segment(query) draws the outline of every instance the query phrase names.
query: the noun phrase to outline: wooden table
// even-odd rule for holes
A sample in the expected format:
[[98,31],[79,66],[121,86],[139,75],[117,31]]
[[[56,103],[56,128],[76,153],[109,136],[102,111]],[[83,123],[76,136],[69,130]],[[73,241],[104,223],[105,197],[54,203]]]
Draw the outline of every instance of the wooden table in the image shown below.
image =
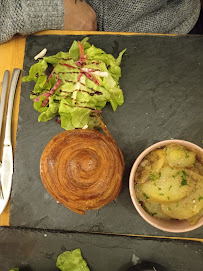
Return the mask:
[[[10,83],[11,77],[13,69],[16,68],[23,69],[24,52],[25,50],[26,36],[21,36],[17,35],[7,42],[3,44],[0,44],[0,57],[1,61],[0,66],[0,90],[2,84],[4,72],[6,69],[10,71],[10,76],[9,85]],[[18,115],[20,98],[21,86],[21,80],[22,74],[21,74],[16,93],[14,104],[13,116],[12,127],[12,139],[13,147],[15,150],[16,138],[17,127],[18,121]],[[107,34],[122,34],[120,33],[102,32],[98,32],[66,31],[62,31],[55,30],[51,31],[44,31],[35,34],[38,35],[49,34],[72,35],[76,35]],[[10,204],[8,204],[4,212],[0,216],[0,226],[9,226],[9,212]],[[3,135],[0,139],[0,158],[2,157]],[[124,35],[141,35],[143,34],[131,33],[122,33]],[[5,126],[5,116],[4,114],[3,125],[3,131]],[[197,239],[195,240],[203,242],[203,239]],[[177,238],[180,239],[186,239],[184,238]],[[171,236],[167,238],[172,238]],[[8,94],[7,97],[8,99]]]

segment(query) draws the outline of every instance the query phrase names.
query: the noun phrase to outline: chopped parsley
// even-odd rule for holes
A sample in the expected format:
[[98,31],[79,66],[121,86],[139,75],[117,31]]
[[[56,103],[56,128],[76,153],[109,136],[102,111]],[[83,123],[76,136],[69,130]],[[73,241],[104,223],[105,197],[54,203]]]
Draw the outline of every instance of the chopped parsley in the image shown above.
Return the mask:
[[156,178],[155,174],[150,174],[149,177],[153,182],[154,180],[155,182]]
[[171,197],[167,196],[167,199],[170,200],[170,198]]
[[176,209],[179,205],[179,203],[176,203]]
[[171,208],[170,207],[166,208],[171,211]]
[[183,185],[188,185],[187,180],[186,179],[182,179],[182,181],[180,187],[185,186]]
[[189,175],[184,171],[186,170],[182,170],[183,175],[186,177]]
[[181,174],[182,181],[180,187],[185,186],[183,185],[188,185],[187,180],[187,176],[188,176],[186,172],[184,171],[186,170],[182,170],[182,176]]
[[174,175],[171,176],[175,179],[181,172],[178,172]]
[[164,196],[164,193],[161,193],[158,195],[163,196]]
[[147,193],[143,193],[143,195],[146,199],[150,199],[149,198],[146,194]]
[[198,199],[198,201],[202,200],[203,198],[201,195]]
[[167,147],[164,148],[165,153],[167,153]]
[[172,187],[172,185],[170,185],[170,187],[168,188],[169,192]]
[[159,192],[161,189],[159,186],[158,188]]
[[189,158],[188,152],[189,153],[188,151],[185,151],[185,156],[186,154],[185,158]]
[[[155,181],[161,177],[161,173],[160,171],[157,175],[156,171],[155,173],[151,173],[149,176],[149,179],[155,182]],[[156,186],[156,183],[153,184]]]

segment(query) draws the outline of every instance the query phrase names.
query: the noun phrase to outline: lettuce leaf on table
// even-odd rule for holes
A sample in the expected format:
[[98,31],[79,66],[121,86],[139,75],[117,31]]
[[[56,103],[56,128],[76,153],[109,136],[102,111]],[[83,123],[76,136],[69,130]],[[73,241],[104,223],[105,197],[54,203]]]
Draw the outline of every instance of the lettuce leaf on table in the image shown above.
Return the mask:
[[53,56],[44,57],[31,67],[28,76],[23,77],[22,82],[36,81],[34,89],[31,93],[30,97],[33,101],[33,106],[40,114],[38,118],[38,122],[45,122],[60,114],[61,124],[62,128],[68,130],[76,128],[82,128],[87,125],[90,129],[99,125],[99,120],[95,117],[95,113],[100,114],[103,107],[105,107],[106,103],[110,102],[114,111],[123,104],[124,100],[123,93],[119,85],[119,79],[121,76],[121,70],[120,66],[122,57],[126,49],[122,51],[116,60],[111,54],[106,54],[103,50],[92,45],[88,42],[88,38],[84,38],[81,42],[74,41],[68,52],[60,52]]
[[90,271],[85,260],[83,258],[81,254],[81,250],[79,248],[72,251],[66,251],[60,255],[58,256],[56,266],[62,271]]

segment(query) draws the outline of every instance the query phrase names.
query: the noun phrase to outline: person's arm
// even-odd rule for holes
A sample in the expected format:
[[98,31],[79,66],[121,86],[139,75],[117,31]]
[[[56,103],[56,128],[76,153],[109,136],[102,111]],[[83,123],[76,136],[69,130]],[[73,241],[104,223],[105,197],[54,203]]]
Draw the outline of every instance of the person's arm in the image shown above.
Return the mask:
[[17,33],[24,35],[25,34],[29,34],[44,30],[58,29],[75,30],[96,30],[96,15],[92,8],[84,1],[78,0],[77,1],[73,0],[2,0],[0,3],[0,43],[4,42],[8,40]]

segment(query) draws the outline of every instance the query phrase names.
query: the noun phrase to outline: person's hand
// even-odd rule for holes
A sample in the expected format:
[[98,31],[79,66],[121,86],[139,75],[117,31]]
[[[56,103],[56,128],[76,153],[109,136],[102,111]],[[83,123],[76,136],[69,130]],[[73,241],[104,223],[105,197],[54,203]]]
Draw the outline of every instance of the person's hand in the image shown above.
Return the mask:
[[81,30],[92,31],[97,30],[97,26],[96,15],[95,11],[83,0],[64,0],[64,16],[65,14],[64,23],[64,29],[67,30]]

